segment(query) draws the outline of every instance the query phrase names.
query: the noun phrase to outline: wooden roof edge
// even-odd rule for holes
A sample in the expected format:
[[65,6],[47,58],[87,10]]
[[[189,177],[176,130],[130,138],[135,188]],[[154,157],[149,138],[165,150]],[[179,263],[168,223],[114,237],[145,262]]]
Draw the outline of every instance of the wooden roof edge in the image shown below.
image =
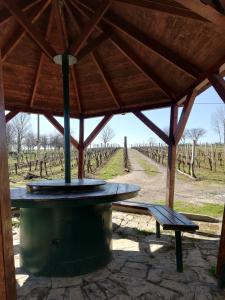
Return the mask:
[[[71,119],[78,119],[82,117],[86,119],[90,118],[107,116],[108,115],[113,115],[122,114],[155,109],[159,109],[169,107],[175,103],[174,101],[168,101],[168,102],[149,104],[144,104],[140,106],[138,106],[135,104],[127,106],[125,106],[121,108],[109,109],[109,108],[102,110],[103,109],[95,110],[91,110],[88,112],[83,112],[81,115],[78,111],[76,114],[71,114]],[[56,117],[63,117],[63,113],[58,111],[52,111],[52,109],[46,110],[40,109],[33,107],[22,107],[10,105],[6,106],[6,110],[26,113],[33,114],[38,114],[45,115],[49,113],[53,116]]]

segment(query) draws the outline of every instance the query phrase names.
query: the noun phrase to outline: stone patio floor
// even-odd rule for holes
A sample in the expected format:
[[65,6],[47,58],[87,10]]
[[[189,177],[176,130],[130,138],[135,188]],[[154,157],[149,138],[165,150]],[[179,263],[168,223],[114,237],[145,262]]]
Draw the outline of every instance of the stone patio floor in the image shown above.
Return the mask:
[[212,299],[225,300],[225,291],[217,289],[217,282],[212,272],[215,268],[220,228],[219,224],[197,223],[201,226],[198,234],[183,234],[183,243],[184,273],[176,273],[174,236],[173,232],[164,231],[160,239],[156,239],[154,234],[155,230],[155,222],[150,216],[143,216],[118,212],[113,212],[113,261],[105,268],[93,273],[83,276],[68,278],[47,278],[31,276],[27,274],[20,268],[19,253],[19,228],[14,228],[15,261],[18,299],[29,300],[62,300],[66,299],[71,300],[79,300],[83,299],[96,300],[108,299],[117,300],[137,299],[146,300],[176,299],[183,300],[205,300]]

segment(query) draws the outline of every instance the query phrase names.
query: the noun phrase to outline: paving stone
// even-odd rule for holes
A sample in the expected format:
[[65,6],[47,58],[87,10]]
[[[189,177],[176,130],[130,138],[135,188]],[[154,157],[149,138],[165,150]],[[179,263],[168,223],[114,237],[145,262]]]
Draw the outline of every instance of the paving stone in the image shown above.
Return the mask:
[[46,300],[64,300],[64,299],[66,296],[66,292],[65,288],[57,288],[55,289],[51,289],[48,295]]
[[74,287],[68,289],[68,300],[84,300],[84,299],[81,288],[79,287],[72,288]]
[[107,268],[112,272],[119,272],[121,268],[122,268],[125,263],[127,259],[128,258],[121,258],[117,257],[111,261],[108,265]]
[[111,272],[106,268],[102,268],[104,269],[101,269],[95,272],[93,272],[89,274],[83,276],[83,280],[86,282],[96,282],[100,280],[102,280],[110,276],[111,274]]
[[106,296],[95,283],[90,283],[92,284],[89,284],[83,287],[84,292],[87,294],[88,298],[88,299],[93,300],[103,300],[108,298]]
[[173,290],[180,293],[181,294],[185,294],[185,295],[189,293],[190,291],[189,286],[183,283],[171,280],[167,280],[163,279],[160,284],[160,286]]
[[111,297],[119,294],[123,294],[125,291],[125,289],[123,288],[118,284],[109,279],[104,279],[106,280],[100,281],[99,280],[98,284],[105,293],[108,296],[106,297]]
[[111,300],[130,300],[131,299],[130,296],[129,296],[125,294],[119,294],[115,296],[110,299]]
[[202,283],[211,284],[215,284],[216,286],[217,282],[217,281],[215,277],[211,275],[210,276],[210,271],[209,269],[197,268],[193,268],[193,269],[198,275],[199,279]]
[[163,271],[160,269],[150,269],[148,273],[148,275],[147,280],[152,282],[155,283],[159,283],[162,279],[162,275]]
[[173,272],[173,269],[168,270],[168,269],[162,272],[162,276],[164,279],[168,279],[179,282],[187,283],[195,281],[198,281],[199,277],[197,273],[193,270],[187,269],[187,267],[185,267],[184,272],[180,273],[175,270]]
[[52,282],[52,288],[68,287],[73,286],[77,286],[82,284],[82,277],[80,276],[76,276],[74,277],[53,277],[51,278]]
[[184,262],[186,264],[189,266],[198,267],[204,267],[209,268],[209,265],[207,261],[202,258],[201,252],[197,249],[191,249],[193,250],[189,250],[188,253],[187,257]]
[[49,288],[45,288],[41,287],[42,288],[37,288],[32,291],[30,291],[32,292],[23,299],[25,300],[39,300],[46,299],[48,295],[49,291]]
[[211,300],[213,299],[211,294],[210,293],[210,289],[206,286],[197,286],[195,292],[195,296],[194,300]]

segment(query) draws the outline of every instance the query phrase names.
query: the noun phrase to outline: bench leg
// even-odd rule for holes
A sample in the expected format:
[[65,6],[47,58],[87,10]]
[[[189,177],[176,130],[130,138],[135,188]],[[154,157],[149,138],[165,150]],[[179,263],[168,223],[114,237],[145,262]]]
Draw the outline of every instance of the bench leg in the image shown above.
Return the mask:
[[182,246],[181,231],[175,231],[176,245],[176,260],[177,268],[177,272],[183,272],[183,267],[182,250]]
[[159,238],[160,238],[160,225],[156,220],[156,237]]

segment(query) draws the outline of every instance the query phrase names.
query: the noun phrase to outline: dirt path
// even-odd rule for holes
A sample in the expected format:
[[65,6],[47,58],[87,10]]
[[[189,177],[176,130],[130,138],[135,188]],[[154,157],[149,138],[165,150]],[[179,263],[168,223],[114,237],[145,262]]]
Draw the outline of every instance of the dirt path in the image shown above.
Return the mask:
[[[119,176],[110,181],[115,182],[121,182],[135,184],[139,185],[142,188],[135,200],[139,201],[152,202],[159,200],[164,200],[166,193],[166,168],[163,166],[156,163],[142,154],[137,151],[132,149],[133,150],[129,150],[129,156],[131,164],[132,171],[126,175]],[[175,200],[179,200],[192,202],[203,203],[225,203],[225,185],[218,184],[198,181],[193,181],[190,179],[183,179],[177,178],[176,181],[175,196]],[[153,165],[158,169],[157,173],[152,176],[146,174],[144,170],[140,165],[138,161],[139,159],[143,159]]]

